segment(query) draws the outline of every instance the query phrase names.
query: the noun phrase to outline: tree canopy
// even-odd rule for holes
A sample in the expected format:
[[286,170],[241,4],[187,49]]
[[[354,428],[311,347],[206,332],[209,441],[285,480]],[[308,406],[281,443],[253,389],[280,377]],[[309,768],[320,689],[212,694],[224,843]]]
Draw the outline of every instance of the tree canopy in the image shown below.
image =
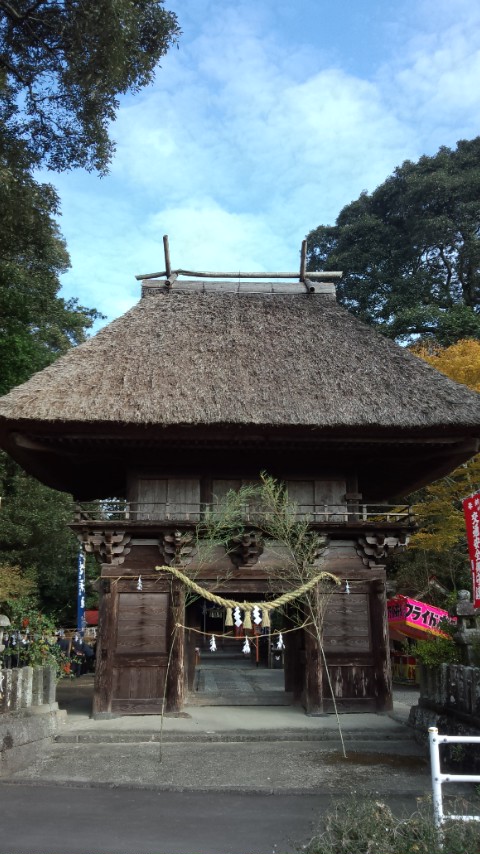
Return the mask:
[[0,231],[0,394],[5,393],[15,385],[24,381],[70,347],[84,340],[88,329],[99,315],[95,310],[78,306],[75,300],[65,300],[58,295],[60,288],[60,274],[69,267],[69,257],[55,219],[58,209],[58,197],[50,185],[38,183],[21,162],[2,169],[0,159],[0,207],[3,213]]
[[[411,545],[415,548],[426,548],[434,552],[439,552],[452,547],[460,547],[466,559],[466,533],[462,502],[463,498],[477,491],[480,485],[480,455],[476,455],[466,463],[460,466],[449,475],[426,487],[421,494],[421,499],[415,508],[420,517],[421,529],[412,539]],[[440,371],[456,381],[466,384],[475,391],[480,391],[480,342],[476,340],[462,340],[447,348],[433,348],[419,347],[415,348],[416,354]]]
[[[152,81],[160,59],[180,35],[176,16],[165,10],[162,0],[0,0],[0,287],[0,395],[24,381],[68,349],[84,340],[99,313],[60,296],[60,276],[71,263],[57,223],[60,202],[53,187],[36,179],[35,170],[42,166],[57,171],[80,167],[105,174],[114,149],[109,133],[121,93],[134,93]],[[71,513],[70,497],[46,488],[28,476],[4,454],[0,452],[0,493],[4,502],[0,519],[0,581],[11,574],[10,596],[37,591],[44,609],[62,611],[64,618],[71,618],[75,600],[76,540],[66,527]]]
[[[411,593],[418,593],[435,604],[444,604],[444,598],[434,586],[426,593],[430,586],[429,580],[433,575],[449,590],[464,588],[470,589],[470,567],[462,500],[480,488],[480,453],[456,469],[449,475],[431,484],[412,497],[415,513],[419,522],[419,530],[412,536],[409,549],[393,561],[397,583]],[[480,340],[460,340],[449,347],[417,345],[413,351],[434,367],[454,380],[465,384],[476,391],[480,391]]]
[[334,226],[320,226],[308,235],[308,266],[310,270],[337,269],[346,271],[338,289],[338,300],[363,321],[375,326],[384,334],[403,342],[410,342],[419,338],[432,338],[446,347],[461,338],[480,338],[480,136],[470,141],[460,141],[454,151],[444,146],[433,156],[422,156],[417,163],[406,161],[372,193],[363,192],[359,198],[342,209]]
[[[16,589],[4,595],[5,600],[20,595],[37,595],[42,608],[49,612],[58,612],[64,621],[73,621],[76,601],[76,558],[78,551],[78,542],[67,526],[72,517],[72,501],[70,496],[47,488],[33,478],[27,475],[3,452],[0,456],[0,490],[2,497],[2,510],[0,514],[0,582],[3,577],[1,568],[18,568],[20,572],[16,579]],[[28,591],[22,589],[22,585],[29,585]]]
[[41,164],[58,171],[79,166],[105,173],[113,150],[108,127],[115,117],[118,94],[137,91],[151,81],[158,61],[178,38],[179,30],[175,15],[165,10],[161,0],[0,0],[0,206],[2,213],[0,235],[0,393],[25,380],[71,346],[81,342],[99,313],[59,297],[60,276],[70,265],[68,254],[57,224],[60,202],[52,186],[36,181],[33,170]]
[[112,155],[113,145],[109,137],[109,126],[115,117],[119,95],[137,91],[152,81],[156,67],[171,45],[177,41],[180,32],[175,14],[164,9],[163,0],[20,0],[0,0],[0,120],[7,133],[25,144],[32,163],[58,171],[73,167],[79,167],[105,172]]

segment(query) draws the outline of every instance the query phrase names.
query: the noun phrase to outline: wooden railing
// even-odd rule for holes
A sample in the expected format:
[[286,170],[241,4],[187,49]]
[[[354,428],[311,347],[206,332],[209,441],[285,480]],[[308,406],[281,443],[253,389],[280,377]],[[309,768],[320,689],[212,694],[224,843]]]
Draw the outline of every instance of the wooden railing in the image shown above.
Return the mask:
[[[114,499],[87,503],[76,503],[75,508],[75,522],[89,521],[106,522],[143,522],[166,521],[196,523],[221,514],[221,503],[206,503],[132,502]],[[311,505],[305,504],[293,505],[296,520],[307,521],[314,525],[337,523],[349,524],[360,523],[374,523],[411,526],[415,523],[412,508],[407,505],[379,505],[347,502],[335,505],[319,504]],[[243,516],[245,523],[260,523],[263,513],[256,504],[245,504]]]

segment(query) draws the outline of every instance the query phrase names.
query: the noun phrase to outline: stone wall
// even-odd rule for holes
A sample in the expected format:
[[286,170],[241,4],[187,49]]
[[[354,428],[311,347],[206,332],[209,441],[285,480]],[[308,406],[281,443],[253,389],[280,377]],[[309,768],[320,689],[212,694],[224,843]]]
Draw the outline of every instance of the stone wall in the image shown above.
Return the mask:
[[56,673],[53,667],[25,667],[0,670],[0,777],[21,769],[33,761],[46,744],[50,742],[57,733],[60,722],[64,720],[65,713],[59,711],[56,701]]
[[[449,735],[469,735],[480,736],[480,668],[453,664],[443,664],[436,667],[420,666],[420,693],[418,705],[411,707],[409,723],[415,730],[417,740],[426,744],[428,740],[428,728],[434,726],[438,728],[440,734]],[[455,746],[442,747],[445,764],[455,773],[465,772],[480,773],[480,751],[477,746],[468,746],[468,751]]]

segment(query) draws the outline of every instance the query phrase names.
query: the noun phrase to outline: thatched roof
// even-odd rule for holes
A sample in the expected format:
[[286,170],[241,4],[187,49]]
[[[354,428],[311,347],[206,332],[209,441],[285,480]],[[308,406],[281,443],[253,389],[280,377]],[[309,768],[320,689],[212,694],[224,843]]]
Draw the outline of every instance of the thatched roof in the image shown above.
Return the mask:
[[325,295],[301,293],[275,293],[265,285],[261,293],[236,293],[220,287],[207,293],[204,286],[154,290],[127,313],[0,400],[0,423],[48,424],[72,422],[92,425],[96,422],[130,425],[243,425],[306,426],[328,429],[392,429],[400,431],[465,430],[471,435],[480,435],[480,396],[446,378],[414,355],[374,332]]

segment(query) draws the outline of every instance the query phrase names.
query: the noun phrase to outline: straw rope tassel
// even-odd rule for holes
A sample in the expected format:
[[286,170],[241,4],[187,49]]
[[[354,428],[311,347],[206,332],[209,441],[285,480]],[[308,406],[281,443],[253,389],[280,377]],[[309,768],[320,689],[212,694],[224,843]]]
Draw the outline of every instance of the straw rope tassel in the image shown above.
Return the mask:
[[232,608],[227,606],[226,611],[225,626],[233,626]]
[[262,626],[265,628],[269,628],[271,627],[270,618],[270,609],[263,606],[262,609]]
[[251,617],[251,613],[250,609],[246,609],[248,610],[245,610],[244,624],[244,629],[251,629],[252,627]]

